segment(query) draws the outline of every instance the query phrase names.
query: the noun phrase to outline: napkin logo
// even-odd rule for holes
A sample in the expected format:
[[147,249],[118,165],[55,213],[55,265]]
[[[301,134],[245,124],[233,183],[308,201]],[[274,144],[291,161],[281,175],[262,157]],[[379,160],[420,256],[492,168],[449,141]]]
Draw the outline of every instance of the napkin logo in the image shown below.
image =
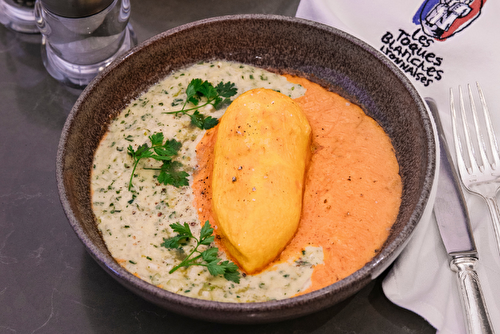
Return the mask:
[[428,49],[435,41],[422,32],[421,27],[412,32],[408,32],[400,28],[396,34],[389,31],[386,32],[381,39],[383,44],[380,50],[400,68],[404,72],[418,81],[422,83],[425,87],[429,86],[432,82],[441,80],[444,71],[440,67],[444,59]]
[[444,72],[442,68],[443,58],[432,52],[432,44],[436,42],[442,42],[468,27],[473,21],[479,17],[482,8],[486,0],[425,0],[411,21],[419,27],[410,32],[399,28],[397,32],[388,31],[381,37],[382,44],[380,50],[404,72],[426,87],[432,83],[442,79]]
[[425,34],[439,41],[443,41],[468,27],[473,21],[479,17],[482,8],[486,0],[426,0],[417,11],[413,19],[413,23],[421,26]]

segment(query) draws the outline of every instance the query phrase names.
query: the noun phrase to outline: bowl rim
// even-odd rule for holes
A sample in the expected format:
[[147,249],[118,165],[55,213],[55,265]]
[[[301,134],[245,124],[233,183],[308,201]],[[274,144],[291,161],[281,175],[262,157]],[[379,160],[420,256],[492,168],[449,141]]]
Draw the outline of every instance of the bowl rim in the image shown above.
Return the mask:
[[[407,242],[422,216],[424,210],[428,203],[436,169],[437,149],[432,116],[419,93],[415,87],[401,70],[379,51],[362,40],[340,29],[317,22],[301,18],[270,14],[239,14],[213,17],[184,24],[170,29],[151,37],[125,53],[119,57],[101,72],[81,93],[70,112],[63,127],[57,151],[56,166],[56,179],[61,203],[71,226],[91,256],[105,269],[110,270],[119,278],[128,282],[136,289],[143,291],[163,300],[188,306],[195,309],[215,309],[219,311],[250,313],[256,311],[260,312],[278,308],[282,309],[293,308],[313,300],[325,298],[352,285],[353,281],[372,280],[384,270],[376,270],[380,266],[387,268],[398,254],[405,247],[400,245]],[[223,21],[237,21],[240,20],[277,20],[309,26],[336,35],[365,50],[391,70],[421,109],[426,111],[425,117],[428,122],[423,126],[427,128],[427,142],[430,146],[427,158],[428,162],[425,172],[425,180],[421,195],[408,221],[400,234],[370,261],[361,268],[349,276],[324,288],[295,297],[272,301],[249,303],[242,303],[211,301],[184,296],[155,286],[133,275],[118,264],[109,254],[105,254],[95,247],[76,218],[69,202],[63,180],[63,163],[66,150],[66,143],[71,133],[70,129],[78,111],[83,102],[99,87],[99,83],[103,80],[116,68],[139,52],[144,52],[151,45],[177,33],[197,26],[216,23]]]

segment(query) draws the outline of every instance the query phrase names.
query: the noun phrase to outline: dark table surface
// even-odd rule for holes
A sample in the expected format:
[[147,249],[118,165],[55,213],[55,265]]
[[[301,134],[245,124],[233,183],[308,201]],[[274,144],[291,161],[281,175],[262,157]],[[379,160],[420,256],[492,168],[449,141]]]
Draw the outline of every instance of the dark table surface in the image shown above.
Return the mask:
[[[55,81],[46,71],[40,58],[40,35],[26,35],[10,31],[0,24],[0,334],[11,333],[235,333],[435,333],[434,329],[418,315],[394,305],[384,296],[381,286],[383,275],[348,300],[318,313],[302,318],[281,323],[250,326],[223,325],[190,319],[164,310],[139,298],[121,286],[102,270],[87,253],[68,223],[59,201],[55,176],[55,160],[60,133],[66,118],[81,91],[69,89]],[[299,0],[168,0],[132,0],[131,22],[139,42],[176,26],[205,18],[224,15],[250,13],[277,14],[294,16]]]

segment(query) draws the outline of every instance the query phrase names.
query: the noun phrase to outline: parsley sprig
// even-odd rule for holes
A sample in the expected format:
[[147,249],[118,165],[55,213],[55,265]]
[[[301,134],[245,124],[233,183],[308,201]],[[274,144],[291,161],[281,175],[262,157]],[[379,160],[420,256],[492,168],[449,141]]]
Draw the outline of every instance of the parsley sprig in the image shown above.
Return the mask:
[[[237,89],[234,83],[228,82],[225,83],[221,82],[214,87],[212,84],[199,78],[197,78],[192,80],[187,87],[186,92],[187,97],[180,111],[164,112],[166,114],[173,114],[177,115],[181,113],[190,117],[191,119],[191,123],[202,130],[207,130],[217,125],[219,120],[210,116],[206,116],[200,113],[199,109],[210,104],[216,109],[218,109],[231,102],[230,97],[236,95]],[[188,103],[194,104],[194,107],[185,109]],[[199,104],[202,98],[206,99],[205,103]],[[195,111],[191,114],[188,112]]]
[[128,186],[129,192],[133,186],[132,183],[135,171],[139,162],[145,158],[152,158],[164,162],[160,168],[147,168],[145,169],[160,170],[160,173],[157,179],[160,183],[172,185],[176,187],[186,186],[190,184],[187,178],[190,175],[184,171],[177,170],[182,167],[182,163],[171,160],[177,155],[182,144],[174,139],[164,141],[164,135],[160,132],[149,136],[151,143],[151,147],[146,143],[140,146],[135,151],[131,145],[128,146],[127,152],[134,160],[132,172]]
[[[200,238],[198,239],[192,235],[189,225],[185,222],[182,226],[179,222],[169,225],[178,235],[169,239],[165,239],[161,246],[171,249],[177,249],[186,244],[190,239],[194,239],[197,243],[195,247],[185,259],[179,264],[169,271],[170,274],[182,267],[187,267],[195,265],[199,266],[203,266],[207,268],[211,275],[216,276],[223,275],[225,279],[236,283],[240,283],[240,274],[237,265],[232,262],[226,260],[221,262],[221,258],[217,258],[218,250],[216,247],[208,248],[201,253],[198,249],[200,245],[209,246],[214,240],[213,232],[214,230],[210,225],[209,221],[206,221],[201,230]],[[199,255],[192,257],[196,253]],[[197,261],[201,259],[205,262]]]

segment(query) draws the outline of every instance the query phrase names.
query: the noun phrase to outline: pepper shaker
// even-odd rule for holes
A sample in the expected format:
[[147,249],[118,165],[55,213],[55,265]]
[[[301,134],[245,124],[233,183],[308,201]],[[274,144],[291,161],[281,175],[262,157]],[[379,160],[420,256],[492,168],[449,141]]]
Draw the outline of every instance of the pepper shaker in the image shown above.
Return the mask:
[[92,79],[115,59],[129,49],[137,44],[135,34],[129,22],[130,14],[130,0],[37,0],[35,6],[36,23],[42,35],[42,57],[45,67],[51,76],[57,80],[72,87],[82,88],[89,84]]

